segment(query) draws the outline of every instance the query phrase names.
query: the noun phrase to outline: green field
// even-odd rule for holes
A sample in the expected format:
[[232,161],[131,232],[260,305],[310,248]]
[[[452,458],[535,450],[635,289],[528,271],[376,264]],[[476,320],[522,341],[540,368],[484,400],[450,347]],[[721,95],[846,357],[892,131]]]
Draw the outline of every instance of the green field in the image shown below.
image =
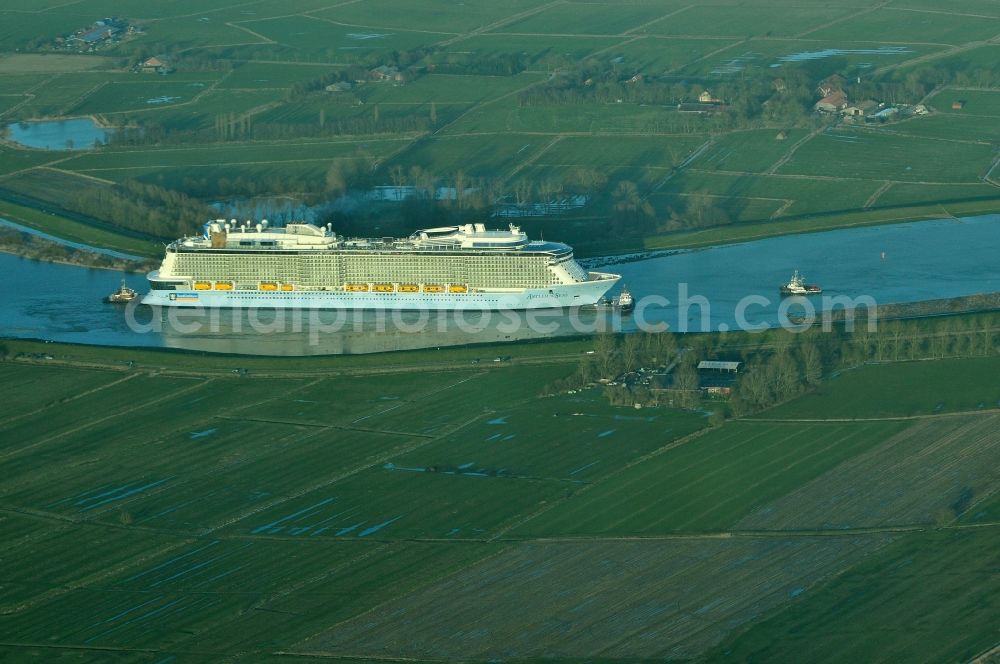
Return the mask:
[[971,116],[961,115],[958,111],[940,113],[932,116],[901,124],[898,128],[899,133],[913,136],[943,139],[955,141],[975,141],[980,142],[995,141],[1000,139],[1000,131],[989,117]]
[[[47,352],[55,359],[0,361],[0,383],[9,395],[0,411],[0,530],[12,558],[0,593],[4,655],[57,661],[141,651],[185,661],[293,661],[304,656],[431,661],[454,656],[473,662],[505,657],[577,660],[599,650],[613,661],[675,656],[698,660],[734,653],[783,659],[819,624],[839,625],[822,639],[857,633],[843,662],[880,651],[908,658],[916,647],[911,632],[927,615],[938,616],[919,635],[939,659],[968,658],[991,647],[992,583],[989,579],[998,488],[996,411],[912,422],[732,422],[707,431],[704,412],[611,407],[599,389],[539,398],[543,386],[571,372],[588,341],[518,345],[508,366],[472,363],[482,348],[358,357],[242,358],[6,341],[7,353]],[[954,397],[949,411],[991,390],[996,358],[867,366],[826,382],[821,390],[767,413],[805,415],[822,398],[825,418],[864,400],[873,413],[942,412],[930,402],[878,404],[872,393],[895,392],[895,385],[932,379]],[[658,638],[620,640],[623,625]],[[897,624],[896,631],[852,630],[857,624]],[[937,533],[910,532],[931,520],[947,528]],[[229,370],[236,361],[252,370],[242,379]],[[686,617],[697,610],[702,628],[692,631]]]
[[452,5],[448,0],[431,0],[416,7],[404,0],[372,0],[363,4],[344,5],[318,11],[313,15],[350,25],[366,25],[374,23],[381,27],[462,33],[488,26],[511,15],[537,7],[539,3],[535,0],[515,0],[499,5],[488,0],[464,1],[461,12],[450,12]]
[[[346,56],[356,57],[367,52],[375,52],[395,49],[402,50],[418,47],[428,42],[443,40],[450,33],[437,31],[431,33],[408,31],[403,29],[379,30],[377,25],[350,25],[338,24],[332,19],[323,19],[310,15],[288,15],[266,20],[245,20],[238,24],[288,49],[293,59],[310,61],[343,62]],[[241,31],[239,39],[231,39],[230,42],[243,42],[260,43],[264,41]]]
[[[152,156],[148,150],[134,149],[81,155],[73,158],[67,164],[68,169],[80,172],[126,170],[137,168],[184,168],[192,166],[207,166],[222,163],[233,165],[281,162],[322,161],[328,165],[330,160],[353,156],[360,146],[358,142],[336,140],[303,142],[293,147],[279,143],[251,145],[220,145],[200,149],[188,147],[156,151]],[[399,144],[394,140],[365,142],[365,146],[375,154],[392,149]]]
[[654,24],[650,29],[655,33],[673,35],[707,35],[733,37],[792,37],[853,13],[851,8],[812,6],[797,6],[793,9],[779,6],[763,7],[702,6],[690,7],[667,19]]
[[57,74],[50,77],[43,83],[32,88],[30,95],[22,100],[26,103],[18,109],[22,117],[49,117],[70,116],[77,113],[77,109],[88,96],[96,93],[106,86],[122,78],[121,74],[102,72],[75,72],[71,74]]
[[417,142],[407,149],[405,155],[397,155],[386,164],[390,168],[399,165],[404,167],[417,166],[431,172],[453,174],[460,169],[470,175],[485,175],[493,173],[505,173],[514,168],[522,160],[538,152],[544,144],[540,137],[514,134],[456,137],[445,136],[428,138]]
[[223,90],[240,89],[267,89],[271,90],[289,88],[297,83],[308,82],[337,71],[336,68],[326,66],[260,63],[249,62],[235,69],[221,80],[218,88]]
[[[960,143],[947,143],[947,152],[943,155],[943,144],[939,141],[906,136],[896,136],[869,131],[845,131],[827,131],[804,144],[778,172],[782,174],[831,175],[861,179],[876,179],[930,182],[973,182],[978,180],[990,166],[995,152],[991,145]],[[835,174],[830,172],[829,163],[841,164]]]
[[[983,617],[997,611],[998,576],[993,572],[998,561],[994,532],[972,530],[963,532],[917,534],[902,539],[840,577],[799,599],[778,615],[755,626],[742,635],[722,644],[708,657],[708,661],[793,661],[798,657],[860,661],[969,660],[996,645],[997,634]],[[904,633],[906,638],[894,638],[890,635]]]
[[[852,39],[838,40],[813,40],[810,34],[802,40],[782,38],[775,39],[757,36],[737,42],[721,50],[717,46],[705,59],[694,61],[680,71],[687,75],[703,75],[723,72],[745,76],[769,76],[800,63],[820,63],[831,61],[852,71],[863,71],[871,68],[901,64],[927,54],[942,51],[946,48],[942,45],[915,43],[898,44],[888,48],[883,42],[860,42]],[[723,11],[717,8],[703,8],[703,11]],[[792,16],[797,16],[801,8],[797,8],[794,13],[788,12]]]
[[630,467],[612,479],[581,492],[521,527],[515,534],[538,536],[545,534],[585,535],[646,535],[674,531],[725,530],[743,516],[826,471],[842,461],[871,447],[901,429],[901,425],[882,423],[858,426],[829,424],[798,425],[794,426],[739,423],[705,435],[686,445]]
[[[520,106],[509,100],[503,100],[494,104],[471,110],[446,128],[446,133],[452,134],[471,133],[494,133],[499,129],[509,132],[537,132],[545,134],[583,133],[590,134],[689,134],[701,131],[705,128],[697,119],[666,111],[656,107],[619,104],[609,104],[589,106],[542,105]],[[555,171],[546,174],[552,175]]]
[[167,80],[152,80],[147,77],[139,78],[138,74],[135,79],[110,83],[107,89],[96,95],[89,96],[85,101],[73,107],[72,112],[79,114],[110,114],[130,111],[166,108],[172,105],[192,102],[212,82],[211,78],[206,77],[201,80],[189,81]]
[[691,63],[695,62],[716,52],[724,50],[736,42],[714,38],[699,39],[695,38],[676,39],[667,37],[650,35],[634,41],[630,40],[605,51],[605,55],[614,58],[621,58],[620,68],[627,70],[639,71],[655,75],[676,71]]
[[785,138],[778,140],[776,131],[769,129],[754,131],[731,133],[714,143],[691,163],[692,168],[709,170],[753,172],[758,173],[769,169],[798,141],[806,137],[807,133],[803,130],[784,131]]
[[996,200],[1000,195],[1000,191],[995,187],[983,183],[956,185],[923,185],[900,183],[896,183],[878,197],[874,207],[885,207],[919,203],[931,204],[938,202],[980,200]]
[[[737,175],[697,170],[689,170],[670,180],[663,188],[664,193],[704,192],[720,196],[733,196],[780,201],[791,200],[793,204],[786,211],[786,215],[843,211],[861,207],[881,184],[874,182],[850,182],[817,178],[805,178],[781,176]],[[742,158],[747,161],[754,160],[753,154]],[[769,161],[769,156],[757,163]],[[725,159],[738,158],[730,155]]]
[[[795,419],[800,418],[872,418],[1000,408],[1000,388],[993,379],[1000,366],[996,358],[952,359],[899,363],[886,366],[867,366],[846,372],[836,380],[828,383],[812,394],[767,412],[767,417]],[[934,386],[926,390],[910,389],[914,386]]]
[[568,34],[605,35],[618,34],[633,29],[639,29],[646,23],[662,18],[679,6],[673,1],[652,3],[628,3],[616,4],[613,11],[609,11],[609,5],[597,3],[568,3],[546,8],[525,18],[508,23],[497,29],[498,32],[511,33],[544,34],[551,33]]
[[862,41],[878,41],[894,30],[898,31],[901,22],[905,22],[906,40],[919,43],[958,44],[979,40],[987,40],[1000,33],[1000,17],[915,12],[890,6],[867,14],[859,21],[844,21],[810,33],[810,38]]
[[611,176],[637,181],[647,178],[658,179],[695,150],[704,141],[702,137],[696,136],[645,137],[637,136],[623,136],[619,137],[605,136],[570,136],[560,141],[544,152],[533,165],[534,169],[560,169],[593,168]]
[[544,79],[539,74],[523,74],[516,76],[470,76],[430,74],[419,79],[411,84],[397,87],[385,84],[369,85],[360,91],[366,103],[399,104],[426,104],[432,102],[454,104],[470,104],[479,103],[520,89]]
[[949,88],[937,93],[928,100],[935,108],[943,112],[948,113],[953,110],[951,104],[959,100],[964,106],[952,115],[960,116],[969,115],[976,117],[1000,117],[1000,90],[990,90],[959,88]]
[[[1000,18],[1000,8],[988,0],[958,0],[951,5],[955,13],[976,14]],[[903,9],[935,9],[940,6],[933,0],[902,0],[893,3],[893,6]]]
[[445,53],[469,54],[493,57],[514,53],[527,55],[533,65],[532,69],[542,69],[551,64],[577,61],[595,52],[610,48],[622,43],[621,38],[601,35],[569,36],[557,34],[528,35],[493,33],[488,32],[475,34],[458,40],[445,47]]

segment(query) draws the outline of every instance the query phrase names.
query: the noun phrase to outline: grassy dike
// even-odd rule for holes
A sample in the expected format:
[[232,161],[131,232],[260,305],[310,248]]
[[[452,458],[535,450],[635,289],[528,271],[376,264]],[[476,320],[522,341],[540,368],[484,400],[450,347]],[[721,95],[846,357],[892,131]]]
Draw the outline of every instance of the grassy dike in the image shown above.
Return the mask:
[[1000,197],[993,199],[939,203],[917,206],[850,211],[825,215],[806,215],[783,220],[734,224],[704,229],[650,235],[640,238],[590,244],[578,244],[575,248],[577,257],[584,257],[672,249],[691,249],[758,240],[786,235],[810,233],[857,227],[902,223],[925,220],[993,214],[1000,214]]
[[151,258],[162,257],[162,244],[153,241],[140,239],[63,216],[35,209],[4,200],[0,200],[0,217],[69,241]]
[[[207,374],[230,373],[241,368],[270,375],[290,375],[346,372],[382,373],[435,368],[466,368],[474,365],[480,368],[501,368],[514,364],[571,364],[594,345],[587,339],[577,339],[478,345],[355,355],[324,355],[304,357],[278,357],[234,355],[172,349],[109,347],[14,339],[1,340],[9,358],[21,354],[28,361],[69,364],[121,370],[131,362],[136,368],[150,368],[184,373]],[[492,361],[498,356],[511,358],[500,362]]]

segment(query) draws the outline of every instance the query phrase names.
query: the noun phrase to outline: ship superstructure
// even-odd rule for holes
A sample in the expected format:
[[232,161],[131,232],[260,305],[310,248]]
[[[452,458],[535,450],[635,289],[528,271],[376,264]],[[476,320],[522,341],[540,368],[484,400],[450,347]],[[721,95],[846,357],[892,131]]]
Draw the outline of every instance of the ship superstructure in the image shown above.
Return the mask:
[[204,235],[183,238],[168,245],[161,268],[148,275],[152,290],[142,299],[144,304],[182,306],[378,309],[525,309],[595,304],[621,278],[614,274],[585,271],[574,259],[572,249],[566,244],[531,240],[515,225],[506,230],[487,230],[482,223],[419,230],[406,238],[347,238],[310,223],[291,223],[283,228],[269,228],[266,221],[254,225],[218,220],[205,224]]

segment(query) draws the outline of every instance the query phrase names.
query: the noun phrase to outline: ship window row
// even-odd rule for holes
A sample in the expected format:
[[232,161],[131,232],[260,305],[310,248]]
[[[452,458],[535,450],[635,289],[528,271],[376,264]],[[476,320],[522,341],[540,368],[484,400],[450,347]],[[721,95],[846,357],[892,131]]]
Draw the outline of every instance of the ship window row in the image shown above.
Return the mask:
[[498,257],[485,260],[451,256],[448,260],[428,260],[423,257],[406,258],[377,256],[302,256],[297,260],[277,256],[251,257],[204,254],[183,254],[178,257],[177,273],[205,279],[228,279],[240,281],[269,280],[295,281],[304,285],[338,284],[344,281],[449,282],[460,282],[493,287],[520,287],[541,284],[552,284],[560,282],[548,269],[545,262],[524,257]]

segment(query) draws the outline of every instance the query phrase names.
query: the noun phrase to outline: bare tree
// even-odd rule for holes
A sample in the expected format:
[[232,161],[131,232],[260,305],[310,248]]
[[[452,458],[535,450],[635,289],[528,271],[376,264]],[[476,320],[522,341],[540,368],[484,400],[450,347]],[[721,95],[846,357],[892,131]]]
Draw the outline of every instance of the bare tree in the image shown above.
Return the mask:
[[623,339],[621,348],[622,368],[625,373],[630,373],[636,369],[640,360],[640,351],[641,341],[637,334],[626,334]]
[[686,361],[682,361],[680,365],[674,370],[673,375],[672,387],[676,392],[681,406],[687,408],[692,408],[696,407],[700,400],[699,381],[697,370],[692,362]]
[[819,384],[822,379],[822,361],[820,352],[817,346],[811,343],[804,343],[800,349],[800,354],[802,366],[802,372],[807,384],[814,386]]
[[595,336],[594,341],[595,360],[596,360],[598,372],[601,378],[614,378],[618,351],[616,337],[609,333],[602,333]]
[[522,206],[526,204],[530,198],[534,188],[533,183],[529,180],[522,178],[515,183],[514,190],[517,205]]
[[389,173],[391,182],[396,189],[400,189],[406,185],[406,177],[404,169],[401,165],[397,164],[390,169]]
[[465,207],[466,176],[463,170],[460,169],[455,173],[454,180],[456,203],[460,210]]

